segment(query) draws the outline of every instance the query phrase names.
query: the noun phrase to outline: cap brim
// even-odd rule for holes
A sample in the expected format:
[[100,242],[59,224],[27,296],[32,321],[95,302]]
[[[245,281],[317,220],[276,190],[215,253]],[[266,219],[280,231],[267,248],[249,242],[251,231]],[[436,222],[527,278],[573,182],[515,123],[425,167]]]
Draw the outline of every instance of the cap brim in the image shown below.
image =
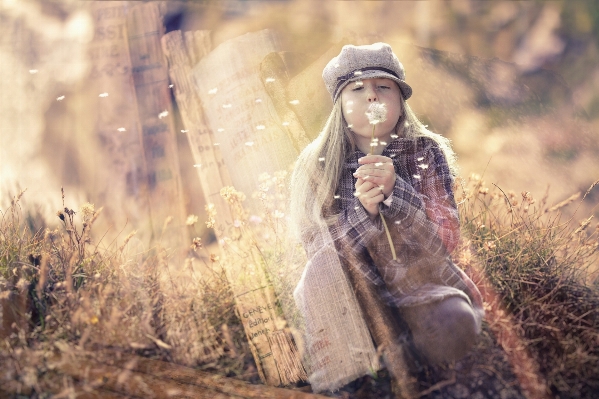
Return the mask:
[[368,71],[364,71],[360,74],[353,77],[349,79],[337,90],[337,94],[335,100],[339,97],[341,92],[345,86],[350,83],[360,80],[375,78],[386,78],[395,81],[398,85],[405,101],[410,98],[412,94],[412,88],[404,81],[391,74],[384,71],[378,70],[370,70]]

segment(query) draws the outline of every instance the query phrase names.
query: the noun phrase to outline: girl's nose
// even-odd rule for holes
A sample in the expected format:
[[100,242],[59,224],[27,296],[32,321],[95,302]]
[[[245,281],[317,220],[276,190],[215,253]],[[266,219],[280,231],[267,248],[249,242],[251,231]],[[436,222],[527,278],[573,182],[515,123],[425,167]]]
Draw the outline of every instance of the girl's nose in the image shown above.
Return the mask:
[[377,96],[375,90],[371,87],[367,87],[366,90],[368,102],[372,102],[377,101]]

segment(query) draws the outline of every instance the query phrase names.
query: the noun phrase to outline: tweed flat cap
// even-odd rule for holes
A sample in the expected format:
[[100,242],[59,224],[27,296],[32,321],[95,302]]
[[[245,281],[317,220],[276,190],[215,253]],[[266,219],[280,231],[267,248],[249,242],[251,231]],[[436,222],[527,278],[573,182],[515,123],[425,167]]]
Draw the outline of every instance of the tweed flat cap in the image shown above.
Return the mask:
[[412,95],[412,89],[405,81],[405,71],[403,67],[389,45],[385,43],[380,42],[369,45],[356,46],[352,45],[345,45],[338,56],[334,57],[325,67],[322,75],[327,89],[335,103],[342,89],[349,83],[354,81],[372,78],[387,78],[395,81],[399,86],[405,101]]

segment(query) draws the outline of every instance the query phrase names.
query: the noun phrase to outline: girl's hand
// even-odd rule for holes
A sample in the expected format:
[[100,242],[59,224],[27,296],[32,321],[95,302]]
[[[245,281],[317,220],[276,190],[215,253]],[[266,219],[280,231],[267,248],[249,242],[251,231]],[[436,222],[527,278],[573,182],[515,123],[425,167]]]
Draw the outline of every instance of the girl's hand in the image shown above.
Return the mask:
[[385,199],[392,194],[395,183],[396,177],[394,166],[391,158],[380,155],[366,155],[357,161],[361,165],[354,174],[354,177],[361,179],[365,182],[370,182],[375,186],[380,187],[379,192],[382,191]]
[[384,200],[384,196],[381,187],[370,181],[366,181],[360,178],[358,178],[355,185],[356,193],[355,193],[361,203],[370,216],[371,219],[374,219],[379,213],[379,203]]

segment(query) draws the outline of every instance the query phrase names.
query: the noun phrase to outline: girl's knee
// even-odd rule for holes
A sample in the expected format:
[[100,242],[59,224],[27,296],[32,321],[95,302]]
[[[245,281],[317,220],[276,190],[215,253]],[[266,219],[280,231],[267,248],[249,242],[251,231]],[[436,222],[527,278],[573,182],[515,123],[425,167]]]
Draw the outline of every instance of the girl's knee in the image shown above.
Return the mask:
[[[476,320],[473,310],[469,303],[462,298],[453,297],[434,304],[426,305],[418,313],[418,322],[409,322],[416,347],[420,350],[430,363],[436,363],[457,360],[465,355],[475,343],[478,334]],[[410,315],[413,319],[415,315],[413,310]]]

